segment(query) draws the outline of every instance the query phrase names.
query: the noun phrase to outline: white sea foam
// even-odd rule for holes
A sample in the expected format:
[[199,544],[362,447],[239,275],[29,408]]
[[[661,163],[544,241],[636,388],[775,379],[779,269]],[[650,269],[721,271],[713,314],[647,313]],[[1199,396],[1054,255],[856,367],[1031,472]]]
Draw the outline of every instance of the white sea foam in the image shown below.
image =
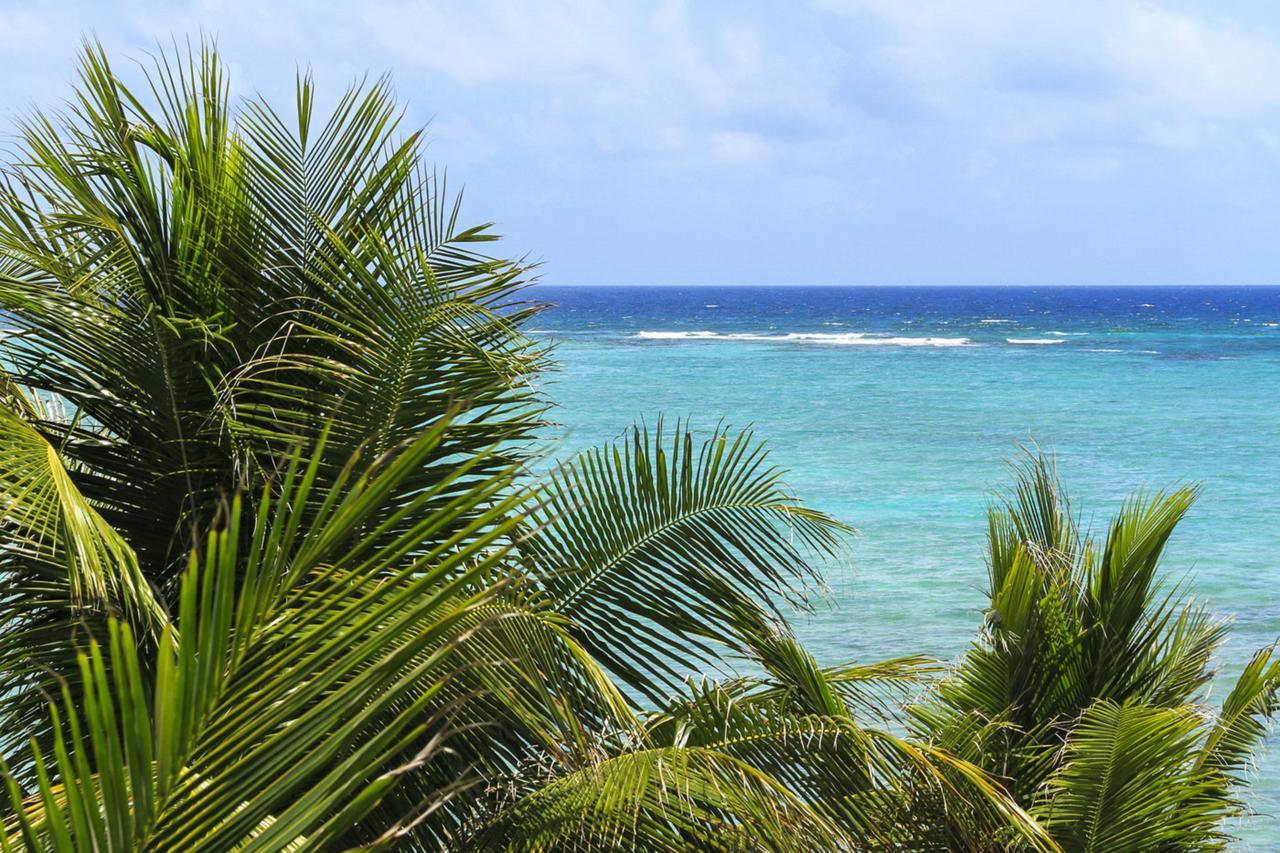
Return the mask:
[[662,340],[708,339],[720,337],[717,333],[709,331],[694,331],[690,332],[678,331],[669,332],[659,331],[641,331],[634,336],[645,339]]
[[1007,319],[997,319],[989,318],[980,320],[980,323],[985,324],[1008,324],[1014,322],[1014,321]]
[[1009,344],[1020,345],[1052,345],[1066,343],[1060,338],[1007,338],[1006,340]]
[[972,343],[967,337],[932,337],[876,336],[866,333],[792,333],[780,335],[770,335],[750,333],[721,333],[710,331],[641,331],[634,337],[650,340],[725,341],[830,345],[892,346],[907,347],[951,347],[966,346]]
[[1085,351],[1100,353],[1122,353],[1127,350],[1116,348],[1090,348]]
[[1048,334],[1061,337],[1087,336],[1088,332],[1073,332],[1055,331],[1050,331]]
[[712,309],[716,309],[720,307],[718,304],[710,303],[704,305],[704,308]]

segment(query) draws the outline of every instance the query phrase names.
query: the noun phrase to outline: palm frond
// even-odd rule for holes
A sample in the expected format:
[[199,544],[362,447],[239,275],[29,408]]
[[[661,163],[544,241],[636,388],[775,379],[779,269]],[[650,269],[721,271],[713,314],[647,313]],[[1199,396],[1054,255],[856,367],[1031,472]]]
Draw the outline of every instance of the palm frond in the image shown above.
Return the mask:
[[0,516],[5,538],[5,562],[17,569],[44,576],[47,580],[64,583],[70,604],[124,614],[148,632],[168,622],[163,605],[141,572],[135,553],[77,488],[58,451],[31,423],[11,410],[0,407]]
[[530,531],[519,552],[531,576],[545,588],[556,609],[573,620],[579,641],[632,689],[655,697],[677,684],[682,674],[713,658],[716,644],[730,643],[738,632],[780,616],[778,608],[784,599],[800,604],[807,584],[818,580],[818,561],[838,555],[845,527],[830,517],[801,506],[782,488],[779,471],[768,464],[766,452],[750,433],[716,434],[696,446],[692,433],[678,425],[669,443],[661,423],[655,433],[635,427],[617,444],[585,453],[552,473],[527,511]]
[[110,614],[129,620],[146,643],[153,643],[170,620],[162,598],[150,587],[131,548],[78,489],[57,448],[34,426],[46,408],[14,390],[9,402],[16,410],[0,407],[0,627],[0,735],[0,755],[8,756],[16,774],[30,782],[34,769],[27,743],[33,737],[45,743],[50,732],[44,697],[63,685],[78,685],[77,642],[85,640],[90,626],[102,627]]
[[[316,460],[297,470],[277,502],[264,498],[249,529],[244,529],[238,499],[225,529],[211,533],[185,576],[178,618],[181,637],[166,627],[153,684],[146,683],[128,625],[112,622],[109,652],[95,646],[80,657],[87,688],[82,708],[66,694],[62,711],[70,731],[59,730],[54,752],[66,795],[45,787],[28,798],[14,786],[14,829],[57,850],[97,844],[119,850],[138,846],[273,849],[302,837],[313,845],[349,831],[405,774],[434,755],[450,724],[436,700],[458,666],[453,651],[467,641],[455,628],[492,598],[492,579],[516,496],[494,500],[509,487],[510,473],[456,498],[451,512],[428,515],[417,522],[415,541],[431,541],[458,516],[471,519],[428,552],[406,560],[404,549],[377,544],[366,528],[387,491],[438,447],[443,428],[427,434],[371,477],[357,479],[310,524],[301,517],[315,483]],[[485,518],[474,518],[470,506],[490,505]],[[37,754],[37,768],[52,760]]]
[[[1067,849],[1127,849],[1124,845],[1141,845],[1143,820],[1159,821],[1163,810],[1177,810],[1188,823],[1170,822],[1169,844],[1178,832],[1191,844],[1217,844],[1225,837],[1222,820],[1239,812],[1237,769],[1256,749],[1274,708],[1277,676],[1267,650],[1255,656],[1218,716],[1198,706],[1213,675],[1212,657],[1226,637],[1226,623],[1164,582],[1158,568],[1168,540],[1195,500],[1195,488],[1179,488],[1129,499],[1110,524],[1102,545],[1080,531],[1049,460],[1033,456],[1023,467],[1012,497],[990,515],[991,599],[982,637],[926,700],[911,709],[915,732],[994,774],[1026,806],[1032,805]],[[1112,828],[1084,826],[1084,810],[1111,808],[1107,798],[1137,796],[1136,787],[1155,783],[1162,773],[1169,773],[1171,802],[1150,801],[1150,816],[1107,816]],[[1120,793],[1089,785],[1089,775],[1109,772],[1098,751],[1103,742],[1134,752],[1132,775]],[[1168,755],[1143,742],[1145,727],[1167,723],[1173,732]]]
[[219,498],[236,491],[252,496],[297,443],[312,444],[327,430],[328,466],[317,476],[334,478],[357,447],[376,457],[447,418],[456,427],[395,503],[447,476],[449,459],[475,455],[486,460],[480,479],[521,459],[520,445],[541,423],[542,400],[526,379],[544,364],[544,349],[524,339],[519,327],[540,308],[516,298],[528,278],[525,266],[479,254],[473,247],[494,235],[459,224],[459,198],[423,167],[420,134],[399,134],[397,108],[386,80],[351,87],[327,119],[317,115],[311,81],[301,79],[293,116],[278,115],[261,100],[234,103],[225,67],[210,43],[157,54],[144,68],[141,86],[126,85],[98,44],[84,46],[78,90],[61,114],[36,114],[23,125],[19,157],[0,187],[0,310],[5,312],[4,360],[18,385],[64,401],[79,416],[74,425],[50,420],[37,426],[68,458],[76,485],[133,547],[152,582],[171,594],[195,531],[207,528]]
[[[996,838],[1037,849],[1053,849],[1053,844],[1003,788],[980,769],[942,750],[860,723],[850,713],[837,680],[850,674],[851,667],[822,671],[800,662],[803,677],[798,680],[788,667],[777,675],[718,683],[706,680],[691,683],[686,694],[674,698],[646,719],[649,741],[658,746],[693,746],[723,752],[771,776],[836,825],[850,838],[855,849],[980,847]],[[903,665],[892,661],[887,667],[866,666],[858,676],[902,678]],[[908,665],[904,674],[918,674]]]
[[1044,799],[1034,811],[1067,851],[1131,851],[1157,849],[1203,849],[1221,846],[1227,841],[1220,828],[1224,819],[1238,812],[1238,806],[1229,799],[1206,795],[1215,789],[1214,776],[1193,763],[1201,742],[1203,720],[1188,708],[1155,708],[1132,702],[1121,704],[1103,700],[1088,710],[1069,736],[1060,770],[1047,783]]
[[1280,663],[1272,646],[1256,652],[1244,669],[1224,701],[1205,740],[1196,766],[1212,768],[1224,774],[1230,781],[1239,782],[1240,776],[1267,733],[1267,723],[1280,709]]
[[623,753],[580,771],[548,781],[541,780],[469,835],[463,844],[471,849],[518,849],[534,851],[568,849],[732,850],[743,849],[845,849],[849,845],[842,833],[778,783],[744,763],[717,752],[693,747],[666,747]]

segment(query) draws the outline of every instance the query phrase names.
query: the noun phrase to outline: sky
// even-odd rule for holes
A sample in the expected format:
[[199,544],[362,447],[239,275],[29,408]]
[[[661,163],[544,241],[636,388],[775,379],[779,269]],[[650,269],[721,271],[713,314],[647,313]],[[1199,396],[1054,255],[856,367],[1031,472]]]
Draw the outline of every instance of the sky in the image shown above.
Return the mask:
[[115,58],[142,58],[160,42],[212,34],[232,71],[234,92],[291,103],[294,69],[307,65],[332,97],[365,72],[390,73],[411,125],[428,126],[428,157],[466,187],[463,220],[496,222],[504,252],[537,260],[545,283],[642,285],[825,284],[941,285],[1280,284],[1280,5],[1269,0],[800,0],[793,2],[539,2],[487,0],[468,2],[241,2],[237,1],[0,2],[0,123],[6,134],[31,107],[56,107],[68,94],[81,37],[96,36]]

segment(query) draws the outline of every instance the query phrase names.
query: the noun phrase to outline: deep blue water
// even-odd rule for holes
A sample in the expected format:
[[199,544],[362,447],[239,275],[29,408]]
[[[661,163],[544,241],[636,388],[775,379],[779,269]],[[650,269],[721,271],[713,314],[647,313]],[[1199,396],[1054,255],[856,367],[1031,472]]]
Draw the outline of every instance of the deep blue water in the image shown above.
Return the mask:
[[[857,526],[851,564],[831,573],[829,602],[812,616],[797,617],[797,630],[822,661],[871,660],[915,651],[951,658],[962,652],[982,619],[984,507],[1021,442],[1052,450],[1075,503],[1100,526],[1133,489],[1190,481],[1202,484],[1202,498],[1171,544],[1166,561],[1171,580],[1189,577],[1189,590],[1235,618],[1235,633],[1221,660],[1224,675],[1232,675],[1252,650],[1280,637],[1280,405],[1280,288],[537,288],[533,296],[558,304],[533,324],[539,336],[555,340],[561,369],[547,385],[564,428],[563,453],[611,439],[634,420],[691,416],[695,426],[755,425],[802,499]],[[1275,740],[1257,775],[1252,800],[1260,813],[1239,830],[1250,847],[1280,847],[1280,740]]]

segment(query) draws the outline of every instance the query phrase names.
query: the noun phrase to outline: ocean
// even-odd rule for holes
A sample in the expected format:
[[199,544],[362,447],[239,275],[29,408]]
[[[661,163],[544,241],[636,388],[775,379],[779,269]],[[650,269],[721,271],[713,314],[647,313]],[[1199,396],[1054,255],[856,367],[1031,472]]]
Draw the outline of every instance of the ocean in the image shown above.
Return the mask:
[[[560,456],[612,439],[635,420],[687,419],[703,434],[723,424],[754,427],[802,500],[857,527],[848,564],[834,568],[818,612],[794,618],[798,632],[821,662],[832,663],[922,653],[950,659],[962,653],[982,621],[984,509],[994,492],[1009,483],[1008,464],[1027,445],[1054,453],[1065,485],[1085,519],[1101,528],[1130,492],[1189,482],[1202,484],[1202,497],[1169,546],[1165,563],[1169,580],[1187,579],[1189,591],[1235,619],[1234,633],[1220,660],[1224,677],[1233,675],[1253,651],[1280,636],[1280,288],[1202,287],[1060,288],[535,287],[531,294],[556,306],[534,321],[534,336],[555,342],[558,367],[545,386],[557,405]],[[1280,738],[1274,738],[1256,773],[1250,799],[1259,813],[1236,830],[1250,849],[1280,847]]]

